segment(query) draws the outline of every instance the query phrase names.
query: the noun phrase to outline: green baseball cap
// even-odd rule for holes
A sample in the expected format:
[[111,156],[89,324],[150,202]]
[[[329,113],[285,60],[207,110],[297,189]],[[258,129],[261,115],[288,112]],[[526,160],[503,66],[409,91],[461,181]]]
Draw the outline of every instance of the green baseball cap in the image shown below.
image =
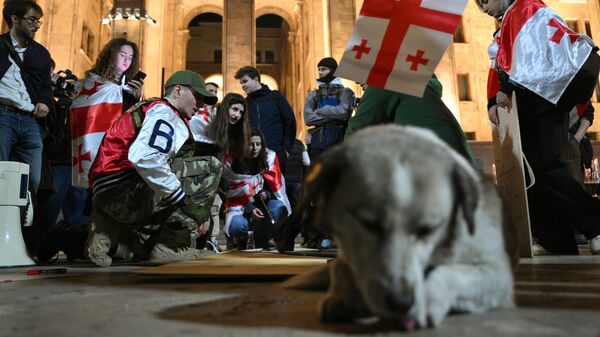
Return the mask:
[[207,90],[205,86],[205,81],[202,76],[201,76],[195,72],[188,70],[178,71],[171,75],[167,81],[166,80],[165,89],[171,87],[175,85],[182,85],[187,86],[193,88],[191,89],[205,98],[205,103],[209,105],[213,105],[217,103],[218,98]]

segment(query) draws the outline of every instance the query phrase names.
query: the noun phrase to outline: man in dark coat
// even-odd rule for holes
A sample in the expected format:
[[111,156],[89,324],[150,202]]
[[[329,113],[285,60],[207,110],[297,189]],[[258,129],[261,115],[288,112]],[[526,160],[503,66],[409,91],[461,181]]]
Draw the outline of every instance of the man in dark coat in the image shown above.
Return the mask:
[[247,95],[246,100],[247,100],[250,122],[252,126],[261,130],[266,138],[267,147],[276,152],[282,172],[285,173],[285,164],[296,138],[296,123],[293,111],[285,97],[278,91],[269,89],[267,85],[261,83],[260,75],[257,69],[251,66],[246,66],[239,69],[236,73],[235,78],[239,80],[243,90]]

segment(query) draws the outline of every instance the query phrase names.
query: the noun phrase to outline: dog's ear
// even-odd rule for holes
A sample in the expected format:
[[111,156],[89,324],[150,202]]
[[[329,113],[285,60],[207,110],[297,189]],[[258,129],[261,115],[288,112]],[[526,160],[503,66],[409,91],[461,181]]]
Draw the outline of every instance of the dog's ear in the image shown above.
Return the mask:
[[327,207],[327,203],[339,179],[341,172],[347,164],[345,157],[343,148],[339,146],[335,146],[322,154],[318,160],[312,164],[310,169],[305,178],[304,187],[305,194],[303,199],[297,208],[299,215],[311,202],[315,205],[316,213],[314,219],[314,226],[318,229],[326,231],[331,231],[330,225],[323,218]]
[[452,177],[454,185],[456,200],[457,205],[463,210],[463,215],[467,224],[470,235],[473,235],[475,230],[475,215],[479,202],[481,194],[481,190],[480,177],[467,161],[463,158],[456,154],[457,157],[453,168]]

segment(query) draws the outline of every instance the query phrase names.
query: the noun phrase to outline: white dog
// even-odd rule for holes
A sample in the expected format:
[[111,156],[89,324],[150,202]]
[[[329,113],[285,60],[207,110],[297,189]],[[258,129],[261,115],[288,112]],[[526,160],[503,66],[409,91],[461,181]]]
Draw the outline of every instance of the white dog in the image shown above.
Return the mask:
[[[368,128],[357,133],[325,154],[307,178],[308,193],[316,203],[316,225],[331,233],[340,250],[337,258],[330,265],[330,284],[328,292],[319,305],[320,317],[326,322],[340,322],[373,315],[398,321],[409,331],[417,323],[420,327],[437,326],[451,311],[482,312],[495,308],[509,308],[513,306],[513,265],[516,261],[516,251],[507,254],[504,241],[501,203],[492,183],[482,184],[478,175],[469,163],[427,129],[389,125]],[[314,273],[289,280],[286,286],[300,288],[314,284],[319,276]],[[513,240],[510,247],[517,247]]]

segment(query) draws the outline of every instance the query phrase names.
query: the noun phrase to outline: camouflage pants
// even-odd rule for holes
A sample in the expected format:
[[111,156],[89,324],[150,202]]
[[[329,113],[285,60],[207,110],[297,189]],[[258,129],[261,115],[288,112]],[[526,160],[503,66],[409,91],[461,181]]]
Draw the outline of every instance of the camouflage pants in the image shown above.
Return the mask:
[[155,193],[136,172],[132,171],[118,183],[110,188],[94,194],[92,202],[93,207],[92,222],[106,231],[113,233],[111,241],[113,248],[119,243],[127,246],[139,256],[143,258],[147,258],[148,253],[154,244],[164,221],[175,210],[174,206],[158,210],[155,205]]
[[[94,208],[112,218],[116,226],[128,229],[123,231],[120,242],[133,247],[143,247],[147,250],[157,242],[162,243],[172,248],[190,247],[192,240],[192,234],[198,230],[198,224],[174,206],[160,207],[155,202],[154,193],[138,174],[134,173],[114,188],[94,196]],[[198,213],[204,222],[210,218],[210,209],[213,203],[219,184],[222,166],[216,158],[211,156],[176,158],[171,162],[171,168],[181,182],[181,186],[185,193],[196,204]],[[136,251],[139,255],[144,252]]]
[[[218,188],[221,174],[222,166],[218,159],[212,156],[198,156],[194,157],[174,158],[171,164],[171,168],[181,182],[182,189],[186,194],[195,204],[203,223],[209,219],[211,214],[211,210]],[[198,224],[190,218],[177,209],[167,219],[160,235],[159,242],[166,244],[168,246],[181,246],[192,241],[197,235]]]

